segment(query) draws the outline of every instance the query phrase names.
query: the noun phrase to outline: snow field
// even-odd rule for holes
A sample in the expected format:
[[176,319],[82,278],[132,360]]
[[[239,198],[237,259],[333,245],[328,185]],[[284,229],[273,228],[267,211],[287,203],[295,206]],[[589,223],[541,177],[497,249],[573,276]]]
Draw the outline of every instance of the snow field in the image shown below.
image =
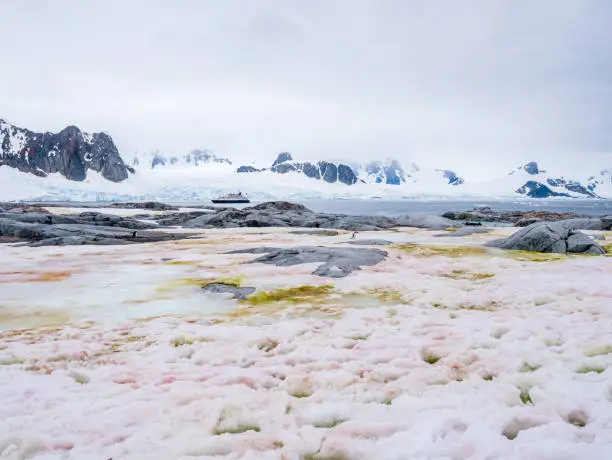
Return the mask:
[[[314,265],[283,267],[241,263],[255,256],[222,254],[241,247],[344,244],[349,234],[332,237],[294,235],[280,229],[206,230],[203,239],[125,247],[28,248],[0,245],[0,386],[0,458],[15,459],[372,459],[612,459],[612,285],[608,282],[612,261],[609,257],[530,258],[492,249],[480,251],[482,243],[513,231],[499,227],[493,234],[456,238],[433,238],[435,232],[407,229],[397,232],[360,233],[360,238],[384,238],[403,246],[418,244],[419,251],[390,247],[388,259],[337,281],[311,276]],[[331,285],[329,294],[304,298],[298,302],[254,305],[199,291],[203,281],[233,279],[263,291],[306,285]]]

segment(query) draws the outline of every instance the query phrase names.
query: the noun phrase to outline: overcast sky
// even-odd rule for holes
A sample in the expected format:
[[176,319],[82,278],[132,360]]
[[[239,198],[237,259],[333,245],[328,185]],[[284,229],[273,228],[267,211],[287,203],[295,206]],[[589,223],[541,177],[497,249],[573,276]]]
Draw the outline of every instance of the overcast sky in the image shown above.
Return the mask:
[[612,2],[599,0],[179,0],[0,0],[0,116],[34,130],[58,130],[71,123],[90,131],[108,131],[125,157],[155,149],[175,155],[194,148],[209,148],[236,161],[269,163],[279,151],[290,150],[296,158],[381,159],[390,156],[428,166],[450,168],[470,178],[500,172],[534,158],[549,170],[589,163],[587,170],[612,164]]

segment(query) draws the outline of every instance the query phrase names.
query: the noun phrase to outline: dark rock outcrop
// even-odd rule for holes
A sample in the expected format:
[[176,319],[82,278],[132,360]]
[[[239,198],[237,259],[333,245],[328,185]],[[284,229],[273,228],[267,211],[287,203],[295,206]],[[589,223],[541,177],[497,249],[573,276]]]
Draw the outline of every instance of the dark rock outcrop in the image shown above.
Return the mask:
[[448,180],[448,184],[457,186],[462,184],[466,181],[463,178],[458,176],[454,171],[446,170],[442,170],[443,176],[444,177]]
[[136,242],[114,238],[109,238],[87,235],[83,235],[81,236],[74,236],[50,238],[29,243],[27,246],[32,247],[61,246],[95,245],[124,245],[133,244]]
[[95,212],[83,212],[76,216],[77,223],[91,225],[113,227],[119,227],[131,229],[153,229],[158,228],[158,224],[150,222],[145,222],[129,217],[119,216]]
[[[355,173],[351,167],[345,164],[325,161],[320,161],[315,164],[308,162],[300,162],[294,161],[292,156],[289,152],[284,152],[279,154],[270,169],[274,173],[285,174],[291,172],[296,172],[301,173],[310,178],[317,179],[321,179],[329,183],[341,182],[347,185],[351,185],[356,183],[358,179]],[[243,172],[247,172],[246,168]]]
[[290,231],[289,234],[303,235],[324,236],[337,236],[340,234],[338,231],[332,230],[299,230],[295,231]]
[[178,207],[159,202],[154,202],[150,201],[148,202],[119,202],[110,204],[109,207],[115,208],[128,209],[142,209],[158,211],[175,211],[179,209]]
[[0,119],[0,166],[4,165],[18,169],[22,171],[44,177],[51,173],[59,173],[71,180],[78,181],[85,180],[88,170],[98,171],[105,179],[115,182],[120,182],[128,178],[130,170],[123,161],[111,137],[105,133],[88,134],[81,132],[76,126],[70,126],[57,133],[36,133],[26,129],[17,127],[5,121]]
[[266,170],[264,169],[259,169],[249,165],[242,165],[244,166],[239,166],[236,171],[238,173],[247,173],[260,172]]
[[357,181],[357,177],[352,169],[348,166],[344,164],[339,164],[337,168],[337,176],[339,181],[347,185],[354,185]]
[[247,227],[291,227],[337,229],[360,231],[389,229],[397,226],[395,219],[379,216],[353,216],[338,214],[329,214],[315,213],[302,205],[285,202],[269,202],[241,209],[226,209],[211,215],[203,215],[184,224],[187,228],[224,228]]
[[[210,150],[204,149],[195,149],[179,157],[173,156],[167,157],[156,152],[149,156],[149,160],[142,163],[152,169],[162,167],[178,165],[189,166],[197,166],[201,164],[223,164],[232,165],[232,161],[227,158],[220,157]],[[141,160],[136,156],[132,161],[133,166],[137,166],[141,164]]]
[[76,215],[58,215],[36,211],[32,212],[8,212],[0,213],[0,241],[29,241],[31,246],[71,245],[94,244],[119,244],[140,243],[173,240],[187,238],[187,234],[155,231],[149,230],[159,226],[154,223],[145,223],[129,217],[116,216],[93,212],[87,212]]
[[568,253],[593,254],[605,254],[605,250],[593,240],[586,235],[578,231],[572,229],[567,223],[572,221],[565,221],[563,222],[539,222],[521,229],[509,237],[503,240],[498,240],[487,244],[490,246],[506,249],[531,251],[547,253],[559,253],[563,254]]
[[150,229],[159,227],[154,223],[146,223],[130,217],[117,216],[95,212],[85,212],[75,215],[59,215],[48,213],[33,212],[23,213],[5,212],[7,213],[0,213],[0,218],[12,220],[17,222],[32,223],[47,225],[66,224],[79,224],[96,226],[119,227],[130,229]]
[[302,172],[308,177],[315,179],[321,179],[321,176],[320,169],[316,166],[308,162],[306,162],[302,164]]
[[208,211],[189,211],[191,212],[172,213],[156,216],[148,216],[147,218],[153,221],[162,226],[182,226],[186,222],[190,221],[196,218],[203,216],[209,216],[215,213]]
[[517,193],[528,196],[532,198],[564,197],[570,197],[570,195],[566,193],[562,193],[556,192],[551,189],[547,186],[539,182],[535,181],[528,181],[522,186],[517,189],[516,192]]
[[94,237],[100,239],[126,240],[136,242],[150,242],[172,240],[186,237],[186,235],[168,233],[168,232],[158,232],[147,230],[142,230],[136,231],[130,228],[118,227],[113,227],[98,225],[76,224],[72,223],[68,224],[45,224],[22,222],[5,218],[0,218],[0,236],[5,236],[34,241],[65,237]]
[[[317,263],[322,264],[312,273],[319,276],[337,278],[344,277],[364,266],[373,266],[383,261],[387,256],[387,252],[378,249],[362,248],[330,248],[322,246],[299,246],[299,247],[279,249],[275,248],[253,248],[267,254],[248,263],[261,263],[279,266],[291,266],[300,264]],[[229,254],[250,253],[256,253],[253,249],[233,251]]]
[[338,178],[337,176],[338,174],[337,166],[333,163],[325,161],[319,161],[318,163],[321,173],[322,179],[329,183],[333,183],[337,182]]
[[598,195],[594,194],[592,190],[588,189],[579,183],[570,181],[570,182],[566,183],[565,188],[570,191],[584,195],[587,197],[596,198],[598,198]]
[[223,283],[211,283],[202,286],[203,291],[211,293],[227,294],[231,294],[233,298],[243,300],[247,297],[255,292],[257,288],[251,287],[240,287],[235,285]]
[[[517,226],[523,226],[528,225],[537,221],[555,221],[580,217],[574,213],[560,213],[545,211],[496,211],[489,207],[478,207],[469,211],[451,212],[442,213],[442,217],[453,220],[464,221],[483,221],[488,222],[511,223]],[[529,219],[534,219],[531,223]]]
[[537,163],[532,161],[527,163],[523,166],[523,168],[528,174],[533,175],[538,175],[540,172],[539,168]]
[[272,170],[278,165],[286,162],[293,161],[292,155],[290,153],[286,152],[281,152],[283,153],[279,153],[276,159],[273,163],[272,166]]

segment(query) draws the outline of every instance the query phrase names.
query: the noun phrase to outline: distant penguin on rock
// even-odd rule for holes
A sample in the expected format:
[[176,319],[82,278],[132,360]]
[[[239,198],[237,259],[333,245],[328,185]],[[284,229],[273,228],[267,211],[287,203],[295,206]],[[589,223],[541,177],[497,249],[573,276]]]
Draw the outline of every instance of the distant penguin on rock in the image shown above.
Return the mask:
[[354,231],[352,234],[351,239],[355,239],[357,234],[358,234],[358,231]]
[[134,231],[132,234],[132,238],[136,238],[137,231]]

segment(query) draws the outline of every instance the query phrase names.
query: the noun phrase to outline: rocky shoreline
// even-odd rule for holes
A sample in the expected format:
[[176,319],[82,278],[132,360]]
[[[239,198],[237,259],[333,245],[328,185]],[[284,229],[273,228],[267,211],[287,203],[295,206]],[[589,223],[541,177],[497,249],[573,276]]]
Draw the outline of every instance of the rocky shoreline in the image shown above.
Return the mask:
[[[156,202],[134,203],[115,203],[102,212],[92,210],[69,215],[50,212],[48,206],[14,203],[0,203],[0,242],[20,242],[33,246],[135,244],[181,239],[193,237],[192,229],[255,227],[283,227],[306,229],[297,231],[319,234],[341,230],[353,232],[382,231],[406,227],[446,231],[441,236],[463,236],[490,231],[484,227],[489,223],[501,223],[524,228],[497,247],[547,252],[604,254],[605,250],[595,242],[593,237],[583,234],[579,230],[612,231],[612,216],[586,217],[571,213],[557,213],[545,211],[496,211],[488,207],[462,212],[447,212],[440,216],[418,213],[395,217],[364,215],[351,215],[314,212],[303,205],[280,201],[272,201],[240,209],[225,207],[201,206],[194,210],[181,211],[176,207]],[[112,215],[114,209],[141,209],[145,212],[131,216]]]

